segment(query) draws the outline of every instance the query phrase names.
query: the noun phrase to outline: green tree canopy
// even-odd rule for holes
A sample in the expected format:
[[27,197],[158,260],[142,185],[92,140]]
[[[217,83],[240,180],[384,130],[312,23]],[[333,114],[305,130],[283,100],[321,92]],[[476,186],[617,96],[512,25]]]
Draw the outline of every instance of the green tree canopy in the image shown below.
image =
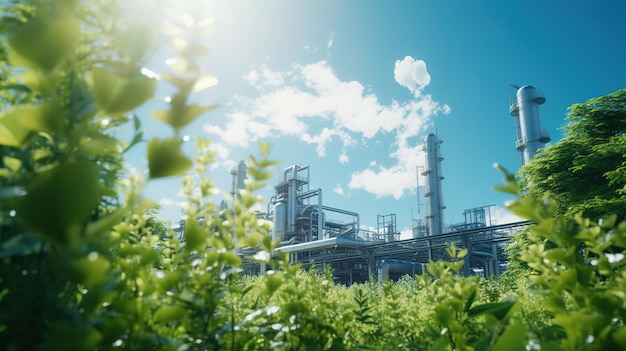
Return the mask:
[[615,214],[620,220],[625,218],[626,210],[626,134],[626,89],[622,89],[610,94],[591,99],[585,103],[575,104],[570,107],[566,118],[569,122],[565,128],[566,134],[562,140],[541,150],[531,162],[523,166],[520,172],[522,183],[534,196],[548,195],[558,203],[557,213],[570,216],[580,213],[589,218],[600,218],[604,216]]

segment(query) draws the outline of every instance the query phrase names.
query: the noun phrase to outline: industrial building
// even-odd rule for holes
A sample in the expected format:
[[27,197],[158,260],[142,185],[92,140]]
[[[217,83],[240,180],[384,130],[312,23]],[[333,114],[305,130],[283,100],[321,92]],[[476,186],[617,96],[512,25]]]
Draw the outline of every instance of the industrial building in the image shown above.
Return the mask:
[[[441,141],[436,134],[430,133],[424,138],[425,166],[422,174],[427,178],[424,195],[429,208],[424,221],[417,219],[412,222],[413,235],[411,239],[400,240],[395,214],[377,215],[377,226],[374,231],[363,230],[360,226],[359,213],[329,206],[323,202],[323,190],[310,185],[312,169],[307,165],[292,165],[284,169],[279,181],[274,187],[274,193],[268,201],[267,210],[258,216],[272,222],[271,237],[280,241],[281,245],[277,250],[290,254],[290,262],[301,263],[304,267],[330,265],[338,282],[345,284],[367,281],[372,278],[383,279],[396,279],[405,274],[420,274],[425,272],[425,264],[431,260],[448,259],[445,248],[453,242],[457,247],[469,249],[465,257],[464,274],[498,275],[506,268],[507,260],[504,250],[511,236],[531,223],[527,221],[500,225],[495,224],[491,217],[491,205],[464,210],[465,222],[444,226],[443,213],[445,208],[441,184],[443,179],[442,170]],[[517,135],[516,149],[520,152],[522,164],[527,163],[537,151],[551,139],[541,127],[539,119],[539,106],[545,102],[543,95],[531,86],[513,87],[517,89],[515,102],[511,101],[509,112],[515,119]],[[233,171],[233,197],[239,188],[243,188],[246,175],[246,167],[242,160]],[[264,268],[247,261],[245,268],[252,273],[257,273]]]

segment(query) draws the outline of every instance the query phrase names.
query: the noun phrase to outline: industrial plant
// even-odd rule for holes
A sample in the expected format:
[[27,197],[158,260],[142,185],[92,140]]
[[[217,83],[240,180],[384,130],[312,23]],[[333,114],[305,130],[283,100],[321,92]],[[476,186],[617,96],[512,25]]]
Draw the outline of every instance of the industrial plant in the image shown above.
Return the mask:
[[[373,277],[379,280],[396,279],[402,276],[425,273],[425,264],[432,260],[449,258],[445,250],[452,242],[458,247],[467,249],[463,273],[467,275],[478,274],[485,276],[499,275],[506,268],[507,260],[504,250],[513,234],[530,225],[528,221],[505,224],[495,224],[491,216],[492,205],[464,210],[464,222],[445,226],[443,219],[444,204],[441,183],[444,178],[442,172],[441,142],[437,134],[431,133],[424,138],[425,166],[422,175],[426,177],[424,196],[427,200],[428,209],[424,220],[414,219],[412,225],[412,238],[401,240],[395,214],[381,214],[377,216],[377,227],[373,230],[366,230],[360,227],[360,218],[358,212],[333,207],[323,203],[323,190],[312,186],[312,171],[308,165],[292,165],[284,169],[264,212],[257,214],[262,218],[272,222],[271,237],[280,241],[281,245],[277,250],[288,254],[291,263],[300,263],[305,269],[313,264],[319,267],[326,265],[332,267],[334,277],[339,283],[348,284],[367,281]],[[515,101],[511,97],[509,113],[514,117],[517,134],[516,149],[520,152],[521,165],[530,161],[534,154],[550,140],[548,133],[540,128],[539,106],[545,102],[543,95],[532,86],[510,86],[516,90]],[[247,176],[245,163],[241,161],[231,173],[233,177],[233,196],[237,189],[245,188],[244,182]],[[251,273],[258,273],[264,268],[258,264],[247,262],[244,268]]]

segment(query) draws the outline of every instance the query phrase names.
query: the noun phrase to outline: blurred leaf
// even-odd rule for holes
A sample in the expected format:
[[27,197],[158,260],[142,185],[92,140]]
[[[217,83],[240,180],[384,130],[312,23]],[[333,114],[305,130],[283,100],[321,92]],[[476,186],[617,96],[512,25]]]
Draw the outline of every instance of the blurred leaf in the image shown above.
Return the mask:
[[40,349],[47,350],[62,350],[67,351],[90,350],[96,349],[102,338],[102,334],[96,329],[86,324],[70,324],[67,322],[57,322],[59,321],[50,323],[49,338]]
[[508,327],[505,331],[497,340],[492,350],[493,351],[501,351],[520,350],[524,350],[527,342],[527,329],[525,325],[521,323],[517,323]]
[[103,134],[95,134],[92,135],[79,145],[76,151],[76,155],[83,157],[103,156],[107,156],[112,155],[116,153],[119,145],[119,139]]
[[464,311],[467,312],[469,311],[476,297],[477,293],[477,289],[475,290],[473,290],[470,295],[467,299],[467,302],[466,300]]
[[3,158],[3,162],[7,168],[14,172],[18,172],[22,166],[22,162],[19,159],[8,156],[4,156]]
[[618,328],[612,333],[612,338],[617,344],[626,349],[626,326],[622,326]]
[[98,170],[97,166],[84,161],[67,163],[48,171],[39,174],[32,184],[26,188],[27,194],[16,203],[17,217],[26,225],[46,239],[63,246],[75,244],[84,224],[88,221],[100,198],[99,185],[97,176]]
[[86,228],[86,235],[89,237],[93,237],[97,236],[102,233],[113,228],[113,226],[121,222],[125,213],[126,209],[122,208],[119,208],[114,211],[94,221],[89,222]]
[[524,219],[531,220],[539,222],[540,218],[536,211],[537,203],[531,198],[525,198],[514,201],[506,206],[511,212],[519,217]]
[[136,22],[131,25],[130,28],[125,28],[124,32],[119,34],[119,47],[123,53],[129,56],[130,61],[135,62],[141,61],[149,52],[154,46],[156,39],[156,30],[142,23]]
[[126,112],[134,109],[140,106],[146,101],[152,97],[156,88],[156,79],[148,77],[137,72],[131,72],[123,74],[117,74],[103,68],[95,67],[92,71],[94,85],[93,89],[96,102],[103,111],[113,114]]
[[13,55],[13,59],[21,62],[25,62],[33,68],[39,68],[50,71],[54,69],[66,56],[72,52],[78,41],[79,35],[79,24],[73,16],[68,16],[51,21],[43,18],[35,18],[31,19],[12,32],[9,37],[9,43],[15,54],[20,55],[17,57]]
[[275,274],[273,275],[266,275],[265,278],[265,288],[268,295],[271,296],[283,283],[282,278],[283,278],[282,274],[280,275]]
[[470,309],[468,313],[469,316],[477,316],[485,314],[490,314],[494,316],[497,320],[503,320],[506,315],[513,306],[515,305],[515,301],[506,301],[504,302],[492,303],[488,303],[476,306]]
[[108,273],[111,267],[111,263],[105,258],[95,252],[93,252],[85,257],[75,260],[72,264],[74,278],[76,282],[84,285],[88,290],[97,288],[106,283],[110,278]]
[[175,271],[166,274],[162,272],[158,272],[156,276],[157,276],[156,282],[158,288],[161,293],[165,293],[174,287],[174,286],[182,281],[182,276],[181,272]]
[[496,163],[494,167],[502,173],[504,174],[505,178],[505,186],[496,186],[493,188],[497,191],[508,193],[515,195],[519,195],[519,187],[514,175],[509,173],[505,168],[500,165]]
[[191,93],[195,93],[211,87],[216,85],[218,82],[217,78],[211,76],[205,75],[207,76],[202,76],[197,79],[193,85],[191,91]]
[[16,147],[20,147],[26,140],[30,135],[32,131],[25,127],[19,122],[20,115],[11,111],[6,113],[0,117],[0,145],[4,145]]
[[185,39],[181,38],[177,38],[173,40],[174,46],[178,53],[183,57],[191,57],[198,58],[206,55],[211,51],[207,47],[198,43],[189,41]]
[[184,233],[185,247],[188,252],[189,253],[195,250],[199,247],[206,242],[208,235],[205,228],[201,227],[196,220],[188,220],[185,224],[184,229]]
[[163,305],[157,309],[154,315],[154,321],[161,323],[165,323],[173,321],[182,319],[186,312],[185,309],[179,306],[175,306]]
[[148,157],[150,177],[152,179],[171,176],[181,175],[191,168],[193,164],[192,161],[182,154],[180,149],[181,143],[178,139],[172,138],[163,140],[154,138],[148,144]]
[[432,343],[428,349],[430,351],[447,351],[451,350],[449,343],[449,339],[447,335],[442,335],[433,343]]
[[20,123],[25,127],[35,132],[42,132],[59,136],[63,133],[64,116],[59,108],[56,104],[49,103],[37,104],[22,105],[9,112],[18,114]]
[[458,259],[465,257],[468,253],[468,249],[466,248],[462,248],[464,249],[460,249],[457,254],[456,257]]
[[201,105],[191,104],[179,110],[174,106],[169,110],[156,110],[151,113],[152,117],[163,122],[168,124],[174,128],[179,129],[185,126],[203,114],[218,107],[218,105],[200,106]]
[[241,257],[240,257],[232,251],[226,251],[226,252],[219,254],[221,259],[224,264],[233,267],[239,267],[241,264]]

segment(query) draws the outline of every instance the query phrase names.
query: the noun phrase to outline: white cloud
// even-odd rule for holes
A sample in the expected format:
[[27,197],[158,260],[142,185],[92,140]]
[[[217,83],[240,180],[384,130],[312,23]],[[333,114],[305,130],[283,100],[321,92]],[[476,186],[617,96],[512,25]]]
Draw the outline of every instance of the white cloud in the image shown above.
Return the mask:
[[341,164],[345,164],[349,162],[349,158],[345,152],[342,152],[339,156],[339,158],[338,159]]
[[[421,92],[431,81],[424,62],[408,56],[397,62],[394,72],[396,80],[414,93],[415,98],[406,102],[391,101],[388,105],[381,103],[377,95],[365,89],[364,85],[357,81],[342,81],[325,60],[304,65],[294,64],[286,72],[274,72],[263,66],[244,75],[244,80],[257,89],[258,96],[252,98],[237,96],[230,103],[232,111],[226,115],[228,121],[222,126],[204,125],[205,132],[218,136],[220,155],[228,155],[222,148],[233,147],[245,147],[259,139],[286,137],[294,137],[315,147],[318,157],[324,157],[331,142],[339,142],[338,162],[345,165],[350,159],[349,152],[360,145],[367,145],[369,141],[382,144],[391,149],[388,160],[371,161],[368,167],[353,174],[347,186],[351,189],[361,189],[379,196],[391,196],[398,198],[415,189],[415,168],[424,161],[421,145],[413,145],[409,140],[423,133],[432,123],[433,116],[450,113],[450,107],[433,100],[431,95]],[[328,47],[332,46],[334,36],[331,32]],[[393,142],[379,140],[384,137],[393,138]]]
[[327,49],[329,49],[333,46],[334,40],[334,32],[331,32],[329,36],[328,42],[327,45]]
[[183,202],[173,200],[173,199],[166,197],[159,199],[159,204],[163,207],[171,207],[169,206],[176,207],[183,207]]
[[508,209],[497,206],[496,205],[494,211],[492,214],[493,219],[495,222],[495,224],[504,224],[517,222],[522,221],[522,219],[509,211]]
[[343,188],[339,182],[332,191],[341,196],[344,196],[345,194]]
[[420,96],[423,89],[429,84],[431,79],[426,67],[426,63],[422,60],[416,60],[410,56],[406,56],[403,60],[398,60],[395,62],[394,75],[395,79],[398,83],[411,91],[416,97]]
[[263,66],[257,70],[252,70],[242,77],[244,80],[254,87],[258,89],[275,86],[284,85],[284,77],[282,73],[278,72],[273,72],[266,67],[267,66]]
[[348,185],[349,189],[362,189],[378,197],[387,196],[392,196],[396,199],[402,198],[406,190],[414,189],[416,187],[415,174],[415,167],[409,169],[403,165],[398,165],[388,168],[381,166],[376,170],[368,169],[358,172],[353,173]]

